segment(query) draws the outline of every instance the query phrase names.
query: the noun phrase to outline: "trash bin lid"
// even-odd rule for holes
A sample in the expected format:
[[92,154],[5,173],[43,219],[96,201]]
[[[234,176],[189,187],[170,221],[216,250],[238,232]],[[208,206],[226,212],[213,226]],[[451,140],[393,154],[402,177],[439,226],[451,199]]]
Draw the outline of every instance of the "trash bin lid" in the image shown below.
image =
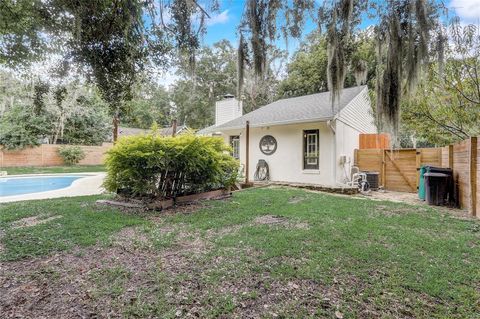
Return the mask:
[[451,168],[447,168],[439,167],[429,166],[427,170],[428,172],[435,173],[444,173],[448,175],[452,175],[453,174],[453,170]]
[[448,176],[447,174],[441,173],[426,173],[425,172],[424,177],[432,177],[443,178],[447,178]]

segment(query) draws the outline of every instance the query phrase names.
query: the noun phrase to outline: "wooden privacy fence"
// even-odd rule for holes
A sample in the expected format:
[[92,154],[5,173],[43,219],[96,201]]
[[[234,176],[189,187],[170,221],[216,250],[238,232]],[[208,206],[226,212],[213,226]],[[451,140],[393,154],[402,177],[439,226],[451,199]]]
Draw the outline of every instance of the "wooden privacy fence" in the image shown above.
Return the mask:
[[478,187],[480,180],[480,144],[477,137],[472,137],[459,143],[458,143],[441,148],[442,150],[442,167],[449,167],[453,169],[454,179],[458,187],[458,196],[460,207],[469,209],[472,215],[475,216],[480,217],[480,213],[478,211],[480,196],[480,187]]
[[403,192],[416,192],[418,185],[418,176],[419,168],[423,165],[441,166],[442,152],[441,148],[421,148],[417,149],[363,149],[355,151],[355,165],[364,171],[375,171],[379,172],[380,184],[384,189]]
[[361,149],[355,151],[355,164],[361,171],[375,171],[379,172],[380,184],[387,190],[405,192],[416,192],[419,181],[419,168],[423,165],[435,166],[452,168],[457,189],[460,207],[469,209],[473,216],[478,216],[477,210],[480,205],[480,187],[477,186],[480,181],[480,143],[477,142],[477,137],[472,137],[469,139],[456,144],[440,148],[396,149]]
[[390,135],[388,134],[382,133],[384,134],[360,134],[359,137],[359,149],[386,149],[390,148]]
[[[58,154],[58,149],[66,145],[43,144],[37,147],[33,147],[15,151],[0,150],[0,168],[5,167],[41,166],[56,166],[65,165],[62,159]],[[103,164],[103,158],[106,151],[111,148],[112,144],[110,143],[105,143],[100,146],[79,146],[82,148],[86,155],[84,159],[80,161],[79,165],[98,165]]]

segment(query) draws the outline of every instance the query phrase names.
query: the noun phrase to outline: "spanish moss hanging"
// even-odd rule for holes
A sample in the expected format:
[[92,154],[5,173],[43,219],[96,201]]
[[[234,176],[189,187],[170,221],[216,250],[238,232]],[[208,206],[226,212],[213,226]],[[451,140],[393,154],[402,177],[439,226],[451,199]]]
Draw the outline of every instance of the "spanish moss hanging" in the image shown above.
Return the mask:
[[[241,38],[239,50],[239,65],[243,65],[247,52],[251,52],[253,60],[253,69],[257,75],[262,75],[266,68],[266,59],[267,41],[276,40],[277,27],[283,36],[297,37],[301,35],[300,29],[295,27],[304,23],[305,19],[314,16],[321,30],[326,30],[328,60],[327,65],[327,74],[328,88],[331,93],[332,109],[338,101],[344,85],[346,72],[350,67],[354,75],[357,85],[365,84],[368,68],[365,62],[360,60],[351,61],[357,48],[354,35],[363,19],[367,17],[378,21],[376,28],[377,43],[376,92],[377,99],[376,107],[378,130],[392,133],[394,141],[398,131],[402,98],[408,99],[415,90],[422,75],[424,66],[430,62],[431,53],[430,48],[436,50],[435,58],[438,58],[440,71],[443,66],[444,39],[439,36],[434,39],[438,45],[432,45],[431,35],[437,34],[441,3],[431,0],[391,0],[387,1],[373,0],[369,1],[353,0],[327,0],[320,3],[313,0],[280,1],[276,0],[247,0],[241,26],[238,31],[244,36],[248,34],[248,40],[243,42],[246,38]],[[239,67],[239,84],[241,87],[243,75],[242,69]],[[283,15],[282,24],[277,17],[281,11]],[[249,44],[243,48],[243,43]]]

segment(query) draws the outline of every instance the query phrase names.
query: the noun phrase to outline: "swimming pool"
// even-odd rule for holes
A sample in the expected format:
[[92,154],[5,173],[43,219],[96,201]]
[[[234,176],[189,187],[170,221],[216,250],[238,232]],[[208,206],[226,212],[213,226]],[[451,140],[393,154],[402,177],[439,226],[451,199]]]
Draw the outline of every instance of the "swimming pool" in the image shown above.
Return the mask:
[[76,180],[86,176],[79,175],[77,176],[44,176],[14,177],[0,178],[0,197],[36,193],[60,189],[68,187]]

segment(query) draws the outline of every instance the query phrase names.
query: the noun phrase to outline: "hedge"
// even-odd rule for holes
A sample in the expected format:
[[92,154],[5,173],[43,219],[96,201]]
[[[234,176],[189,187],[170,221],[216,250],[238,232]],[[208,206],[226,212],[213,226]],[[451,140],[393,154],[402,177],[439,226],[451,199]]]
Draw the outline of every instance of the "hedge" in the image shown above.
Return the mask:
[[239,164],[230,154],[231,148],[224,143],[223,139],[216,137],[202,137],[191,134],[182,135],[175,137],[161,137],[155,134],[145,135],[121,138],[112,149],[107,152],[106,161],[107,176],[104,185],[107,190],[133,197],[174,198],[178,196],[191,194],[228,187],[234,184],[236,180]]

